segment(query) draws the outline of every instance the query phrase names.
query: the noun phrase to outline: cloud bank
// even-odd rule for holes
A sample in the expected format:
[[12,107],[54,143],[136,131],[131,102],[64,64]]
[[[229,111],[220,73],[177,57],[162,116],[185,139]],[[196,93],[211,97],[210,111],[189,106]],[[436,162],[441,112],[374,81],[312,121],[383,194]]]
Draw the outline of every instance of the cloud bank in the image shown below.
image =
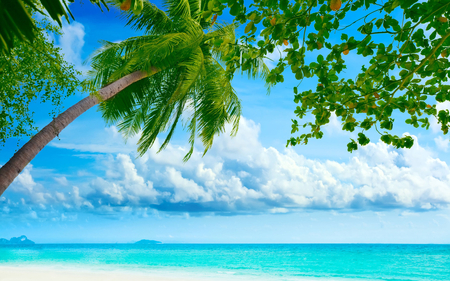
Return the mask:
[[202,159],[200,151],[196,151],[191,159],[183,164],[182,159],[188,147],[172,145],[158,154],[154,148],[141,158],[136,158],[134,140],[124,144],[114,127],[105,130],[107,145],[103,146],[74,144],[61,142],[53,145],[62,148],[76,150],[80,157],[91,157],[99,171],[95,172],[78,171],[79,175],[57,176],[39,181],[33,177],[35,168],[29,165],[0,199],[0,209],[3,215],[55,220],[68,219],[80,212],[86,212],[114,216],[125,213],[146,216],[149,212],[188,213],[192,215],[218,214],[223,215],[270,213],[287,213],[302,209],[323,209],[349,211],[404,209],[411,211],[422,211],[445,208],[450,205],[450,170],[446,162],[434,157],[430,151],[420,146],[417,140],[411,150],[394,150],[382,143],[371,144],[350,155],[347,162],[327,161],[308,159],[289,148],[281,151],[271,147],[265,147],[258,141],[259,125],[242,117],[239,134],[234,139],[225,135],[218,137],[211,151]]

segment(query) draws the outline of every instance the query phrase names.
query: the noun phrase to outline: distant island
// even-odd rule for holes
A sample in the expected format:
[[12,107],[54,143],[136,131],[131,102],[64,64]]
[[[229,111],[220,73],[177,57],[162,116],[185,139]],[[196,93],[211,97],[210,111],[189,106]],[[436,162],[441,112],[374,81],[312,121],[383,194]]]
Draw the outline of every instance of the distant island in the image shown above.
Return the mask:
[[142,240],[141,240],[137,242],[133,243],[136,244],[145,245],[158,244],[162,244],[162,242],[153,240],[148,240],[144,239]]
[[27,238],[27,237],[23,235],[19,237],[14,237],[9,240],[4,238],[0,238],[0,245],[34,245],[35,243]]

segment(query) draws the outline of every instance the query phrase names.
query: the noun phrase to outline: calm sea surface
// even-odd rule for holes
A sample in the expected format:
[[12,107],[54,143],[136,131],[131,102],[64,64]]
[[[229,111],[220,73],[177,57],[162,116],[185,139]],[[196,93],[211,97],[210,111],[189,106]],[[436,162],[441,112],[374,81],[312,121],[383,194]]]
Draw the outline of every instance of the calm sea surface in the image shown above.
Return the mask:
[[40,266],[83,268],[98,270],[127,270],[147,272],[169,272],[183,276],[245,280],[412,280],[450,280],[450,245],[393,245],[341,244],[184,244],[139,245],[123,244],[40,244],[32,246],[0,246],[0,266]]

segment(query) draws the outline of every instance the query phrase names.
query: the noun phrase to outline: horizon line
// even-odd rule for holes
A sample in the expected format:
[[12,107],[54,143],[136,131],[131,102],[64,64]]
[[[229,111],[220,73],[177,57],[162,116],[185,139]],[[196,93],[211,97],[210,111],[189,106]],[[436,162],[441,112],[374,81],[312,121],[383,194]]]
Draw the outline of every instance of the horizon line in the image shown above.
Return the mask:
[[[406,243],[384,242],[254,242],[256,243],[250,242],[165,242],[154,240],[161,243],[147,244],[136,244],[139,245],[146,245],[175,244],[191,244],[206,245],[210,244],[223,245],[450,245],[450,243]],[[44,245],[53,245],[60,244],[58,245],[71,244],[99,244],[97,245],[106,244],[114,244],[133,245],[139,241],[133,242],[55,242],[39,243],[34,241],[33,240],[34,244],[0,244],[0,246],[21,246]]]

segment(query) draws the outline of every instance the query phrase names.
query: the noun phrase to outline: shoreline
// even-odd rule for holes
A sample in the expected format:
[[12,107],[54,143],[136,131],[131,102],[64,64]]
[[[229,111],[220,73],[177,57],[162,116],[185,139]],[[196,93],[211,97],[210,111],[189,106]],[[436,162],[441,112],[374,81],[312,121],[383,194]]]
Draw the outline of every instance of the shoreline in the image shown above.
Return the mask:
[[86,281],[120,281],[124,280],[145,281],[212,281],[213,279],[198,277],[193,277],[189,276],[185,277],[176,275],[168,276],[162,272],[158,273],[151,272],[144,270],[136,270],[116,269],[97,267],[99,268],[81,266],[76,267],[76,265],[70,266],[56,266],[20,265],[4,265],[0,264],[0,281],[26,281],[30,280],[37,281],[77,281],[81,280]]
[[54,264],[26,263],[8,263],[4,264],[0,263],[0,281],[81,281],[126,281],[130,280],[137,281],[231,281],[277,281],[281,280],[286,281],[290,280],[305,281],[338,281],[344,279],[314,278],[315,277],[298,278],[292,279],[288,277],[283,279],[264,276],[258,276],[235,274],[238,272],[225,270],[211,271],[206,270],[192,271],[182,267],[173,268],[151,268],[129,267],[121,265],[106,264],[98,265],[76,264],[62,264],[58,263]]
[[[212,275],[204,272],[194,272],[179,270],[150,270],[143,268],[114,268],[114,266],[101,266],[72,265],[68,266],[59,264],[54,265],[26,264],[9,264],[5,265],[0,263],[0,281],[81,281],[126,281],[130,280],[137,281],[245,281],[329,281],[346,281],[350,280],[346,278],[312,277],[275,277],[249,276],[235,275],[234,272],[219,271]],[[376,281],[371,279],[353,279],[352,277],[351,281]]]

